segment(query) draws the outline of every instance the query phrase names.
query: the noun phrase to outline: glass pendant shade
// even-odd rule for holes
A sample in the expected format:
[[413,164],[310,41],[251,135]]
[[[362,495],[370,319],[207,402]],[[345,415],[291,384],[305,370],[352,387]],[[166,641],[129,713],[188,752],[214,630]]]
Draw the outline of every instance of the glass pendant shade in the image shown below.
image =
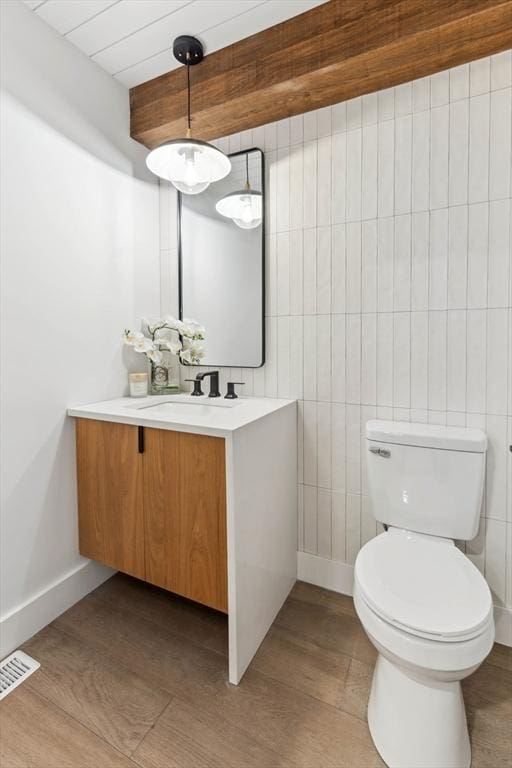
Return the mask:
[[216,204],[216,210],[221,215],[232,219],[237,226],[243,229],[252,229],[257,227],[261,224],[262,218],[262,196],[261,192],[250,189],[246,189],[231,193],[220,199]]
[[205,190],[211,183],[219,180],[228,175],[231,169],[231,163],[228,157],[214,146],[206,142],[190,138],[184,138],[167,142],[152,150],[146,158],[146,163],[150,171],[161,178],[171,182],[179,191],[188,194],[197,194]]

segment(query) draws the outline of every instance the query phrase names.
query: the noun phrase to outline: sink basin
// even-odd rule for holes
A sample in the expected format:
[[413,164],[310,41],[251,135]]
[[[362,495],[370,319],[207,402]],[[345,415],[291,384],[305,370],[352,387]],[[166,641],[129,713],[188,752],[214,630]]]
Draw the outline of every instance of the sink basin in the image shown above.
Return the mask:
[[237,399],[213,398],[208,398],[208,396],[197,397],[180,393],[179,395],[149,397],[141,402],[126,406],[137,411],[149,411],[153,414],[157,413],[162,414],[173,414],[185,416],[189,415],[194,417],[201,416],[206,416],[221,409],[230,409],[238,407],[243,401]]
[[151,405],[143,406],[140,410],[156,414],[182,417],[189,417],[193,418],[204,417],[218,413],[220,409],[228,411],[235,405],[213,404],[206,402],[162,402]]

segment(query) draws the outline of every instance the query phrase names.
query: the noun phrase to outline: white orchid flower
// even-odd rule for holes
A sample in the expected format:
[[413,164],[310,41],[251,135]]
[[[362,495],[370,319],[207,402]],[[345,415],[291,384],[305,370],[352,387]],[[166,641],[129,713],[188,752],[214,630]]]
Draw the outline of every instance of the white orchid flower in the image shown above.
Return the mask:
[[185,337],[184,342],[184,348],[180,355],[181,360],[189,364],[195,364],[199,363],[205,354],[203,346],[199,340],[191,340]]
[[178,340],[162,339],[158,339],[158,343],[160,347],[163,347],[171,352],[172,354],[177,355],[182,349],[182,343]]
[[193,364],[192,356],[191,351],[190,349],[185,349],[180,352],[180,360],[185,363],[189,364]]
[[178,327],[180,323],[181,322],[174,317],[170,315],[166,315],[163,319],[163,323],[165,324],[165,327],[171,330],[178,330]]
[[151,340],[146,337],[142,336],[142,338],[137,338],[134,343],[133,346],[136,352],[142,353],[146,354],[156,349],[155,345]]
[[[143,325],[151,336],[150,338],[141,332],[136,332],[126,329],[123,335],[123,342],[131,347],[138,353],[145,354],[152,363],[157,365],[162,364],[164,359],[162,350],[167,350],[174,355],[178,355],[182,362],[188,364],[198,364],[206,356],[201,342],[205,337],[205,330],[203,326],[191,319],[179,320],[170,315],[166,315],[163,319],[150,320],[144,319]],[[163,332],[159,336],[155,338],[157,332]]]
[[183,330],[181,331],[182,335],[188,338],[196,340],[201,340],[205,338],[205,330],[203,326],[196,322],[192,320],[188,319],[184,319],[182,324]]
[[152,349],[152,350],[146,352],[146,354],[149,360],[156,365],[158,365],[162,363],[163,359],[163,353],[160,351],[156,349]]
[[161,321],[156,321],[152,323],[148,323],[147,326],[148,332],[152,335],[154,335],[157,331],[163,327],[161,323]]
[[134,346],[146,337],[140,332],[134,332],[129,330],[125,330],[123,337],[125,343],[130,346]]

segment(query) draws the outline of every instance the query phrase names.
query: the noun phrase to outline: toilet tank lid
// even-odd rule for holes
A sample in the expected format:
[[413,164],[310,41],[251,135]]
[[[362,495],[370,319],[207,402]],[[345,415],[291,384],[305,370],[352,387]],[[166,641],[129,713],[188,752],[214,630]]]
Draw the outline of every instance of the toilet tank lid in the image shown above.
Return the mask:
[[409,445],[421,447],[482,453],[486,452],[487,438],[485,433],[479,429],[428,424],[377,420],[369,420],[366,425],[366,438],[374,441],[404,445]]

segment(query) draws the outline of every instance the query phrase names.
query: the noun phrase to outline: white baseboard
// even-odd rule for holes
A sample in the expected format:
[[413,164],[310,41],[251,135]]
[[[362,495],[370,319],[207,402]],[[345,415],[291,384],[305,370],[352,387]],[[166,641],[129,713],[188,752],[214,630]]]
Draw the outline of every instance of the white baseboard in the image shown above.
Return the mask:
[[0,618],[0,659],[5,657],[65,611],[110,577],[115,572],[93,561],[86,561],[16,608]]
[[[298,579],[349,596],[353,595],[353,566],[339,561],[331,560],[304,552],[298,552]],[[494,605],[494,613],[496,632],[496,642],[512,647],[512,609]]]
[[336,560],[331,560],[304,552],[298,551],[298,579],[343,594],[351,596],[353,593],[353,574],[354,570],[353,566]]
[[[3,658],[14,650],[69,608],[88,594],[109,578],[115,572],[93,561],[87,561],[8,614],[0,618],[0,658]],[[298,552],[298,579],[343,594],[351,596],[353,592],[353,566],[339,561],[331,560],[304,552]],[[494,612],[496,631],[496,642],[512,647],[512,609],[495,605]]]

